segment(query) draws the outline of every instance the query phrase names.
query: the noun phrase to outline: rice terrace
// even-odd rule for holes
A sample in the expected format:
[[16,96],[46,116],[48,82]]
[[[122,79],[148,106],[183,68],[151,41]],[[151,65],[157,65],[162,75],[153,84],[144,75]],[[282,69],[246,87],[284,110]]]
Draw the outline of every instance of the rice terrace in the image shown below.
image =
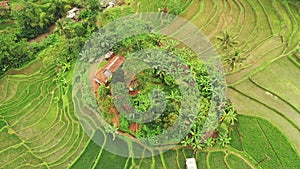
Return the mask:
[[117,169],[256,169],[300,169],[300,0],[38,0],[2,0],[0,6],[0,169],[26,168]]

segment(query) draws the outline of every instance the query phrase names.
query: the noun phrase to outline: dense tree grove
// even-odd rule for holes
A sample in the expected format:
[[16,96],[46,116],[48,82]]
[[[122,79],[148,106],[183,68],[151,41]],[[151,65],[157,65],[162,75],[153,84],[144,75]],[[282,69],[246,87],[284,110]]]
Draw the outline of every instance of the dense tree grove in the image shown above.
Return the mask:
[[[70,19],[65,18],[67,10],[74,6],[80,8],[85,5],[89,10],[97,8],[89,1],[85,1],[85,2],[73,0],[51,0],[49,1],[29,1],[18,3],[18,8],[3,8],[1,5],[0,12],[0,23],[7,23],[8,27],[2,30],[0,36],[2,44],[0,54],[1,52],[0,61],[0,75],[2,74],[10,68],[15,67],[19,67],[26,62],[35,58],[35,54],[42,52],[43,49],[53,46],[59,46],[59,48],[65,47],[59,52],[55,50],[52,54],[45,56],[44,61],[46,59],[48,64],[50,59],[55,64],[60,67],[71,61],[77,56],[87,38],[96,29],[95,27],[96,19],[92,22],[89,16],[82,18],[82,22],[76,22]],[[39,43],[29,42],[30,40],[43,33],[48,32],[51,25],[55,25],[55,34],[49,36],[43,41]],[[101,12],[100,7],[99,10],[95,10],[94,14]],[[57,53],[57,55],[53,55],[53,53]]]
[[24,39],[18,40],[15,34],[9,33],[11,34],[0,34],[0,75],[8,69],[8,68],[13,67],[18,67],[20,66],[27,61],[33,58],[33,50],[29,44],[27,43],[26,39]]
[[23,9],[17,12],[17,14],[16,18],[20,28],[21,28],[19,37],[32,38],[33,38],[40,34],[48,31],[50,25],[51,25],[56,22],[57,19],[63,17],[65,14],[67,10],[71,8],[71,3],[65,0],[52,0],[51,2],[43,4],[32,3],[30,2],[25,3]]
[[[218,122],[219,124],[217,128],[211,131],[202,132],[202,129],[208,116],[212,116],[209,113],[211,105],[212,92],[211,78],[203,61],[199,60],[193,52],[186,48],[176,48],[176,41],[154,34],[142,35],[126,39],[120,42],[113,48],[116,52],[121,54],[126,57],[133,52],[148,48],[159,48],[165,50],[170,50],[178,56],[185,60],[186,63],[192,71],[195,76],[199,91],[200,91],[200,103],[201,107],[189,133],[183,140],[181,144],[184,146],[189,146],[196,149],[200,149],[207,146],[212,146],[216,144],[223,146],[227,145],[231,139],[230,134],[231,126],[234,125],[237,120],[237,115],[232,104],[227,100],[218,104],[221,108],[220,117]],[[182,100],[182,96],[177,84],[172,76],[159,68],[153,67],[152,69],[148,69],[141,72],[136,76],[136,84],[133,89],[139,93],[130,97],[131,104],[138,112],[145,112],[151,110],[151,102],[150,95],[153,90],[161,89],[164,92],[167,103],[166,108],[162,114],[152,122],[144,123],[140,123],[140,129],[133,133],[128,128],[129,124],[134,122],[123,117],[119,118],[120,122],[119,130],[130,133],[136,137],[141,138],[145,138],[154,137],[162,133],[167,129],[172,126],[181,114],[180,109]],[[109,106],[102,103],[111,103],[112,93],[102,85],[99,90],[101,100],[99,106],[108,122],[113,117],[108,115],[111,114],[110,110],[113,105]],[[167,59],[163,56],[156,56],[162,58],[157,60]],[[109,102],[104,101],[108,98]],[[112,91],[116,91],[114,87]]]
[[10,17],[11,10],[6,8],[6,7],[0,5],[0,24],[2,24],[10,21],[11,15]]

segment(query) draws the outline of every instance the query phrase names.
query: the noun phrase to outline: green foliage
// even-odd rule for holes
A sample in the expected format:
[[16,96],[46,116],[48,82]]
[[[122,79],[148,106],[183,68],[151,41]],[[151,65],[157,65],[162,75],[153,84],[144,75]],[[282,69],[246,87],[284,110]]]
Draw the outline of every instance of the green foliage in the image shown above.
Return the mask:
[[107,96],[108,95],[110,94],[110,89],[103,84],[101,85],[100,85],[97,92],[98,92],[98,101],[100,99],[101,100],[105,99]]
[[111,109],[113,102],[112,98],[110,97],[111,96],[107,97],[103,100],[101,102],[100,110],[105,113],[108,114],[109,114],[113,115],[109,112],[111,112]]
[[[150,47],[157,48],[161,46],[165,49],[170,50],[172,49],[173,53],[179,56],[183,59],[189,67],[185,68],[186,67],[174,68],[179,71],[190,71],[191,69],[196,78],[197,85],[199,89],[201,97],[201,108],[194,126],[198,126],[193,128],[191,132],[194,133],[189,135],[184,142],[195,148],[202,148],[207,145],[202,140],[203,134],[200,134],[202,130],[204,122],[207,117],[210,107],[210,99],[212,95],[211,79],[207,72],[207,68],[201,60],[196,58],[195,54],[186,48],[175,48],[176,41],[164,38],[155,34],[146,35],[142,34],[137,36],[128,38],[118,43],[113,49],[116,53],[120,53],[124,56],[130,53]],[[162,89],[166,96],[167,103],[166,110],[164,110],[163,115],[158,118],[152,123],[144,124],[146,127],[142,128],[138,136],[147,136],[146,132],[153,134],[158,132],[152,130],[157,130],[157,124],[162,128],[166,129],[171,126],[176,118],[179,114],[180,104],[182,99],[175,80],[171,75],[165,73],[161,68],[153,67],[152,70],[146,70],[136,75],[137,83],[136,90],[139,90],[141,93],[131,98],[131,102],[140,112],[146,112],[150,106],[149,93],[154,89],[156,83]],[[230,139],[228,133],[228,129],[229,125],[233,125],[236,120],[236,113],[233,108],[232,104],[227,101],[223,103],[219,103],[226,106],[219,107],[224,108],[224,112],[220,115],[222,118],[218,131],[222,137],[217,141],[212,138],[208,144],[210,147],[217,142],[223,146],[227,145]],[[162,56],[155,56],[157,60],[163,59]],[[172,71],[172,66],[168,68]],[[188,68],[189,70],[184,70]]]
[[178,116],[178,115],[174,113],[171,113],[169,114],[165,117],[163,119],[163,126],[162,124],[163,128],[167,129],[167,128],[172,126],[175,121],[177,120]]
[[44,50],[40,52],[38,56],[42,57],[44,63],[47,64],[53,64],[58,66],[62,66],[73,58],[73,55],[70,55],[67,45],[63,38],[59,37],[58,36],[54,43],[49,46],[48,46],[47,50]]
[[2,74],[8,69],[12,67],[17,68],[19,67],[26,62],[32,59],[33,59],[33,51],[30,45],[29,45],[25,39],[18,40],[15,34],[9,33],[1,33],[0,36],[0,45],[1,43],[0,50],[0,75]]
[[24,8],[22,10],[18,11],[16,18],[20,29],[20,33],[19,35],[20,37],[29,38],[33,38],[40,34],[48,31],[50,25],[54,23],[59,18],[60,18],[65,15],[66,11],[71,7],[68,4],[69,2],[65,0],[52,0],[52,2],[48,4],[46,2],[45,4],[33,3],[29,1],[24,4]]
[[119,120],[120,124],[119,123],[120,127],[119,125],[119,130],[127,132],[130,132],[129,128],[130,124],[128,123],[130,123],[125,117],[121,116],[120,116]]
[[175,80],[171,75],[167,74],[166,76],[165,74],[164,81],[168,86],[169,84],[169,86],[174,84],[174,80]]
[[143,123],[145,124],[141,124],[141,129],[137,131],[136,136],[139,138],[148,138],[153,137],[159,134],[163,131],[161,127],[161,125],[153,123]]
[[10,12],[11,14],[10,10],[2,6],[0,6],[0,24],[2,24],[10,21],[11,19]]
[[102,10],[101,6],[99,2],[99,0],[87,0],[85,1],[81,1],[81,5],[84,7],[86,7],[87,11],[92,13],[95,12],[101,12]]

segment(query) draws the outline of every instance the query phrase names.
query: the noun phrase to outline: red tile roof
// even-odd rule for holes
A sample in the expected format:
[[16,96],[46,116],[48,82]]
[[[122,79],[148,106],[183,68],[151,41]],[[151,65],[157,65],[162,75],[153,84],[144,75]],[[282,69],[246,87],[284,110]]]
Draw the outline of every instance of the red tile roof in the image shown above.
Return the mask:
[[107,77],[104,73],[108,70],[112,73],[116,72],[118,69],[123,63],[125,59],[125,58],[119,55],[117,55],[113,57],[108,61],[110,62],[98,71],[95,77],[95,81],[99,83],[99,82],[102,83],[106,84],[110,77]]

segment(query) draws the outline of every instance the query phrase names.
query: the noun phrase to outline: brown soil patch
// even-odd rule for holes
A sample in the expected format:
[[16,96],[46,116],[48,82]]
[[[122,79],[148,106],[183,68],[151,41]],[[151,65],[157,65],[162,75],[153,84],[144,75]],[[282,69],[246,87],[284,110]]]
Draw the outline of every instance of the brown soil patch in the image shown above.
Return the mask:
[[113,126],[114,125],[117,129],[119,126],[119,113],[115,107],[113,107],[112,109],[111,107],[111,112],[114,116],[112,119]]
[[51,34],[54,32],[55,28],[55,24],[54,24],[49,27],[49,31],[40,35],[39,35],[35,38],[34,39],[30,39],[29,42],[40,42],[46,38]]
[[211,131],[207,131],[204,136],[204,140],[208,139],[209,138],[218,138],[219,136],[219,135],[218,131],[210,130]]
[[136,123],[131,123],[129,128],[131,132],[136,133],[136,131],[140,130],[140,126],[141,128],[140,124]]
[[139,91],[130,91],[129,93],[131,96],[135,96],[141,92]]

